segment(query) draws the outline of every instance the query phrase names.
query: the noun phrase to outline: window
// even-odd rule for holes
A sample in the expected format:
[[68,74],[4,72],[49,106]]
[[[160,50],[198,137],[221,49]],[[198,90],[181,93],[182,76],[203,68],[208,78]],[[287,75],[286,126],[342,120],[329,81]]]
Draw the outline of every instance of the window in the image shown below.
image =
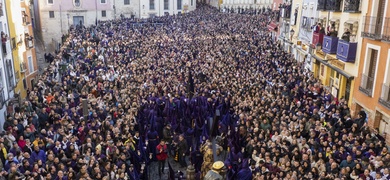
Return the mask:
[[7,59],[6,62],[6,70],[7,68],[6,72],[8,84],[8,88],[9,86],[11,90],[14,88],[12,88],[14,85],[14,71],[13,71],[11,59]]
[[48,0],[48,4],[53,4],[53,0]]
[[[17,45],[16,47],[17,43],[17,41],[15,37],[11,38],[11,44],[12,48],[11,46],[12,50],[16,49]],[[4,45],[3,48],[6,48]]]
[[1,93],[4,87],[4,84],[2,76],[2,70],[0,67],[0,89]]
[[182,0],[177,0],[177,10],[181,10],[182,8]]
[[80,4],[80,0],[74,0],[74,4],[76,7],[80,7],[81,3]]
[[101,13],[102,17],[106,17],[106,11],[104,9]]
[[390,71],[390,48],[388,51],[388,55],[386,64],[386,68],[384,77],[384,81],[382,85],[381,95],[379,99],[379,102],[383,105],[388,108],[390,108]]
[[3,16],[4,14],[3,9],[3,5],[4,4],[0,3],[0,16]]
[[25,77],[23,80],[23,85],[24,89],[27,89],[27,83]]
[[361,83],[359,89],[362,92],[367,95],[371,97],[373,97],[373,91],[375,83],[375,79],[377,63],[379,53],[377,49],[374,49],[369,47],[367,50],[366,55],[364,67],[364,70],[361,77]]
[[150,10],[154,10],[155,8],[155,6],[154,2],[155,4],[154,0],[149,0],[149,8]]
[[28,16],[26,12],[24,11],[22,11],[22,20],[24,25],[25,25],[29,24],[28,20]]
[[101,5],[102,4],[105,4],[106,2],[106,0],[100,0]]
[[4,88],[4,84],[2,74],[2,70],[0,67],[0,107],[2,108],[3,105],[5,101],[5,97],[3,89]]
[[129,5],[130,4],[130,0],[124,0],[124,5]]
[[169,10],[169,0],[164,0],[164,10]]
[[[191,6],[193,6],[193,2],[195,1],[191,0]],[[255,0],[255,4],[256,4],[256,0]]]
[[55,18],[55,16],[54,11],[49,11],[49,17],[51,18]]
[[29,56],[28,59],[28,68],[29,74],[33,73],[34,71],[34,66],[32,56]]

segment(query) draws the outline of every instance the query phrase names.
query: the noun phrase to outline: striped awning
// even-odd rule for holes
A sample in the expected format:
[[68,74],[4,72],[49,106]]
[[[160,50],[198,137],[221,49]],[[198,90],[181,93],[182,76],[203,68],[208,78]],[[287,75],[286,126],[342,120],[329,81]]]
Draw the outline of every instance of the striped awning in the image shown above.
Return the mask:
[[272,22],[267,26],[270,31],[277,31],[278,25],[276,23]]

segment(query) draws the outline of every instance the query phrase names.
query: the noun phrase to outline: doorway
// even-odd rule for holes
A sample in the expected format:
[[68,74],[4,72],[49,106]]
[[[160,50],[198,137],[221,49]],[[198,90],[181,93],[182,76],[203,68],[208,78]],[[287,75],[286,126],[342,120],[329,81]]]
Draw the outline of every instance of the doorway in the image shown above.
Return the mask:
[[84,16],[73,16],[73,24],[75,27],[79,26],[83,26],[84,24]]

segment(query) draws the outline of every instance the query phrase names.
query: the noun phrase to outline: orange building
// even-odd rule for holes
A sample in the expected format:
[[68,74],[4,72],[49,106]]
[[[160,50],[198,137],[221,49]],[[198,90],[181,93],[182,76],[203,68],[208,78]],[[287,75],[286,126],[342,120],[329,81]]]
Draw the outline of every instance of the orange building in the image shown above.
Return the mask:
[[369,127],[377,129],[386,139],[389,144],[390,140],[390,75],[390,4],[388,0],[372,0],[368,2],[368,10],[363,19],[363,24],[361,34],[363,38],[358,72],[359,72],[358,76],[354,85],[355,92],[353,96],[352,108],[351,110],[356,114],[363,110],[367,113]]
[[33,23],[32,19],[33,15],[33,12],[31,12],[31,5],[32,7],[31,1],[21,1],[20,4],[21,2],[22,23],[24,27],[24,33],[22,36],[24,40],[25,51],[23,51],[23,61],[21,66],[22,66],[21,70],[23,82],[23,88],[32,90],[31,89],[34,85],[36,78],[38,74],[38,67],[37,62],[36,49],[34,43],[34,38]]

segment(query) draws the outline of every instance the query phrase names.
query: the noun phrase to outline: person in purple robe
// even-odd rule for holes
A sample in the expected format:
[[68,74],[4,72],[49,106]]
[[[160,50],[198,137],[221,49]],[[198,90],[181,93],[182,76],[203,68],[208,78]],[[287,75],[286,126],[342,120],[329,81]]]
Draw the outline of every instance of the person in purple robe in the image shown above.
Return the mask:
[[250,168],[249,169],[248,159],[244,159],[242,163],[242,167],[238,172],[236,176],[236,179],[245,180],[252,180],[252,172]]

